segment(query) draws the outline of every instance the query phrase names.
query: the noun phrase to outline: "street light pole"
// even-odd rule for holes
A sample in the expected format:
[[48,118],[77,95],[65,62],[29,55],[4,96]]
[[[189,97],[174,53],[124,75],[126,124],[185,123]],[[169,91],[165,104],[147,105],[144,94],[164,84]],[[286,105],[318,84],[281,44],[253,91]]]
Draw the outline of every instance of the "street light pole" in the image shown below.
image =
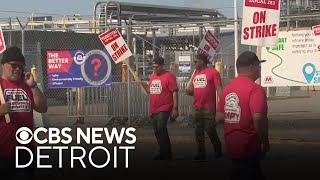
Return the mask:
[[238,55],[238,12],[237,8],[238,8],[237,4],[237,0],[234,0],[234,41],[235,57],[234,63],[235,65],[235,77],[237,76],[236,63],[236,62]]

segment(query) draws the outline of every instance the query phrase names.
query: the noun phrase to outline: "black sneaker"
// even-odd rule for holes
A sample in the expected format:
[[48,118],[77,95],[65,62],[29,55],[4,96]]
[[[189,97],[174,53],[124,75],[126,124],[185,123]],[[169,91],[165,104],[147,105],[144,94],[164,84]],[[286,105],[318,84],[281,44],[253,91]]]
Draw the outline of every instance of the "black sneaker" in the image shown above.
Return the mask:
[[163,155],[159,154],[155,156],[154,159],[155,160],[172,160],[172,155],[171,154],[165,155]]
[[72,125],[84,124],[84,121],[78,120]]
[[214,154],[214,158],[217,159],[218,159],[222,157],[222,153],[220,152],[215,152]]
[[222,156],[221,144],[217,144],[219,145],[214,145],[214,152],[215,150],[214,154],[214,158],[217,159],[221,158]]
[[203,161],[207,160],[207,158],[205,154],[198,154],[194,157],[194,161]]
[[171,123],[176,122],[176,119],[171,117],[170,118],[170,122],[173,122]]

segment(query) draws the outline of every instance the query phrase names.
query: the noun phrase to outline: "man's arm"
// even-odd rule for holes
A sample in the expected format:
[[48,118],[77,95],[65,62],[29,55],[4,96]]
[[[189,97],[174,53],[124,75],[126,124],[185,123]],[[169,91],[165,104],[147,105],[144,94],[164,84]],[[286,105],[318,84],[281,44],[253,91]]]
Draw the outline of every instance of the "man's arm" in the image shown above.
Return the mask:
[[184,91],[185,91],[185,94],[191,96],[195,95],[194,94],[194,90],[193,83],[192,83],[196,69],[195,69],[192,74],[189,81],[188,82],[187,86]]
[[178,91],[174,91],[173,94],[173,108],[171,113],[171,117],[173,118],[177,118],[179,116],[178,103]]
[[222,83],[220,73],[218,71],[214,71],[213,78],[214,83],[213,81],[216,90],[217,91],[212,93],[216,93],[217,105],[218,103],[219,102],[222,91]]
[[47,104],[47,99],[45,95],[43,93],[38,87],[36,82],[35,81],[33,76],[30,72],[26,72],[24,78],[24,82],[25,82],[27,86],[29,86],[32,92],[34,101],[34,105],[33,109],[38,112],[40,113],[44,113],[47,112],[48,107]]
[[215,118],[215,124],[223,123],[221,124],[223,124],[225,120],[224,109],[225,103],[223,97],[222,98],[221,93],[219,97],[219,102],[217,106],[217,110]]
[[138,82],[137,80],[137,82],[141,88],[141,89],[146,95],[150,94],[149,85],[148,86],[147,82],[139,80]]
[[268,127],[268,119],[267,115],[268,111],[268,107],[266,97],[265,91],[261,88],[257,88],[252,91],[252,92],[249,98],[250,98],[250,111],[252,112],[253,122],[254,127],[260,139],[261,143],[261,151],[264,152],[270,151],[269,150]]
[[138,77],[140,76],[134,76],[134,78],[137,83],[137,85],[138,83],[141,89],[144,93],[145,94],[147,95],[150,94],[149,86],[147,82],[143,81],[140,81],[142,80]]
[[174,103],[173,108],[174,109],[178,109],[178,91],[174,91],[173,94],[173,105]]
[[185,94],[191,96],[195,95],[193,93],[193,86],[191,82],[189,82],[187,86],[187,88],[185,88]]
[[217,95],[217,99],[219,99],[221,95],[222,91],[222,86],[220,85],[216,87]]
[[269,146],[268,129],[268,119],[266,114],[262,113],[257,113],[253,114],[253,119],[254,127],[256,131],[260,138],[261,142],[262,153],[263,152],[268,152],[269,150]]
[[31,87],[32,94],[33,92],[34,103],[34,107],[33,109],[38,112],[40,113],[44,113],[47,112],[48,107],[47,104],[47,98],[45,96],[37,86],[36,86],[32,88]]
[[215,120],[216,124],[223,123],[225,119],[224,115],[225,114],[221,112],[217,112],[216,115]]
[[10,113],[10,105],[7,101],[5,104],[0,104],[0,116],[3,116],[9,113]]
[[216,86],[216,92],[213,93],[216,93],[217,98],[216,96],[216,102],[217,106],[218,106],[220,98],[222,92],[222,88],[221,85],[217,85],[219,86]]

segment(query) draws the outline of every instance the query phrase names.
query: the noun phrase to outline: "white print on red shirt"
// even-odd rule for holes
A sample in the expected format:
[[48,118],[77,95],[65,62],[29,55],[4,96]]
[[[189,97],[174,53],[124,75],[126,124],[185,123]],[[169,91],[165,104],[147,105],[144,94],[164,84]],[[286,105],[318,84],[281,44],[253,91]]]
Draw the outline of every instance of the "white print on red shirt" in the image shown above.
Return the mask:
[[239,123],[241,114],[241,108],[239,106],[239,99],[236,93],[231,93],[227,95],[225,99],[225,108],[224,106],[225,112],[225,122],[230,123]]
[[154,80],[151,82],[150,89],[150,94],[161,94],[162,90],[161,80],[156,80],[158,79]]
[[9,103],[10,105],[10,111],[13,112],[30,112],[31,108],[31,102],[26,92],[22,89],[18,88],[19,89],[5,89],[4,93],[5,99],[5,101]]
[[206,75],[204,74],[199,74],[201,75],[196,75],[193,81],[194,88],[205,88],[207,84],[207,82]]

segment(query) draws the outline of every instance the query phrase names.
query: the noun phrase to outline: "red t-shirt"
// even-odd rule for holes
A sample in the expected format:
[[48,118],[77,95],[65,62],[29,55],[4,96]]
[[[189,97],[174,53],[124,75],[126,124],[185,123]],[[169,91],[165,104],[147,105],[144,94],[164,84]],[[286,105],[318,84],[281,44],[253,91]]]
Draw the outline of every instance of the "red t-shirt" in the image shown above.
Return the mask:
[[221,86],[221,78],[219,73],[216,69],[212,68],[206,68],[203,70],[196,70],[193,76],[192,83],[193,81],[194,95],[193,108],[210,108],[215,109],[216,105],[216,88],[217,86]]
[[224,128],[225,143],[227,151],[229,158],[235,159],[242,158],[246,158],[256,156],[261,150],[261,142],[259,137],[254,127],[253,120],[253,114],[258,113],[267,113],[268,109],[265,92],[262,87],[257,84],[247,77],[243,77],[239,76],[233,80],[224,88],[219,102],[218,111],[224,113],[225,117]]
[[[16,131],[21,127],[27,127],[33,131],[33,104],[34,104],[32,91],[25,83],[21,81],[13,83],[4,79],[0,77],[0,81],[2,88],[4,97],[6,102],[10,102],[11,106],[10,113],[10,118],[11,122],[6,124],[4,116],[0,116],[0,158],[10,158],[15,156],[15,148],[17,144],[16,137]],[[29,148],[33,148],[33,146],[30,142]]]
[[172,92],[177,91],[178,91],[177,82],[176,83],[176,78],[171,72],[167,71],[166,72],[158,76],[155,72],[151,77],[149,82],[150,98],[150,112],[154,114],[154,113],[165,112],[171,112],[173,107],[173,96]]

